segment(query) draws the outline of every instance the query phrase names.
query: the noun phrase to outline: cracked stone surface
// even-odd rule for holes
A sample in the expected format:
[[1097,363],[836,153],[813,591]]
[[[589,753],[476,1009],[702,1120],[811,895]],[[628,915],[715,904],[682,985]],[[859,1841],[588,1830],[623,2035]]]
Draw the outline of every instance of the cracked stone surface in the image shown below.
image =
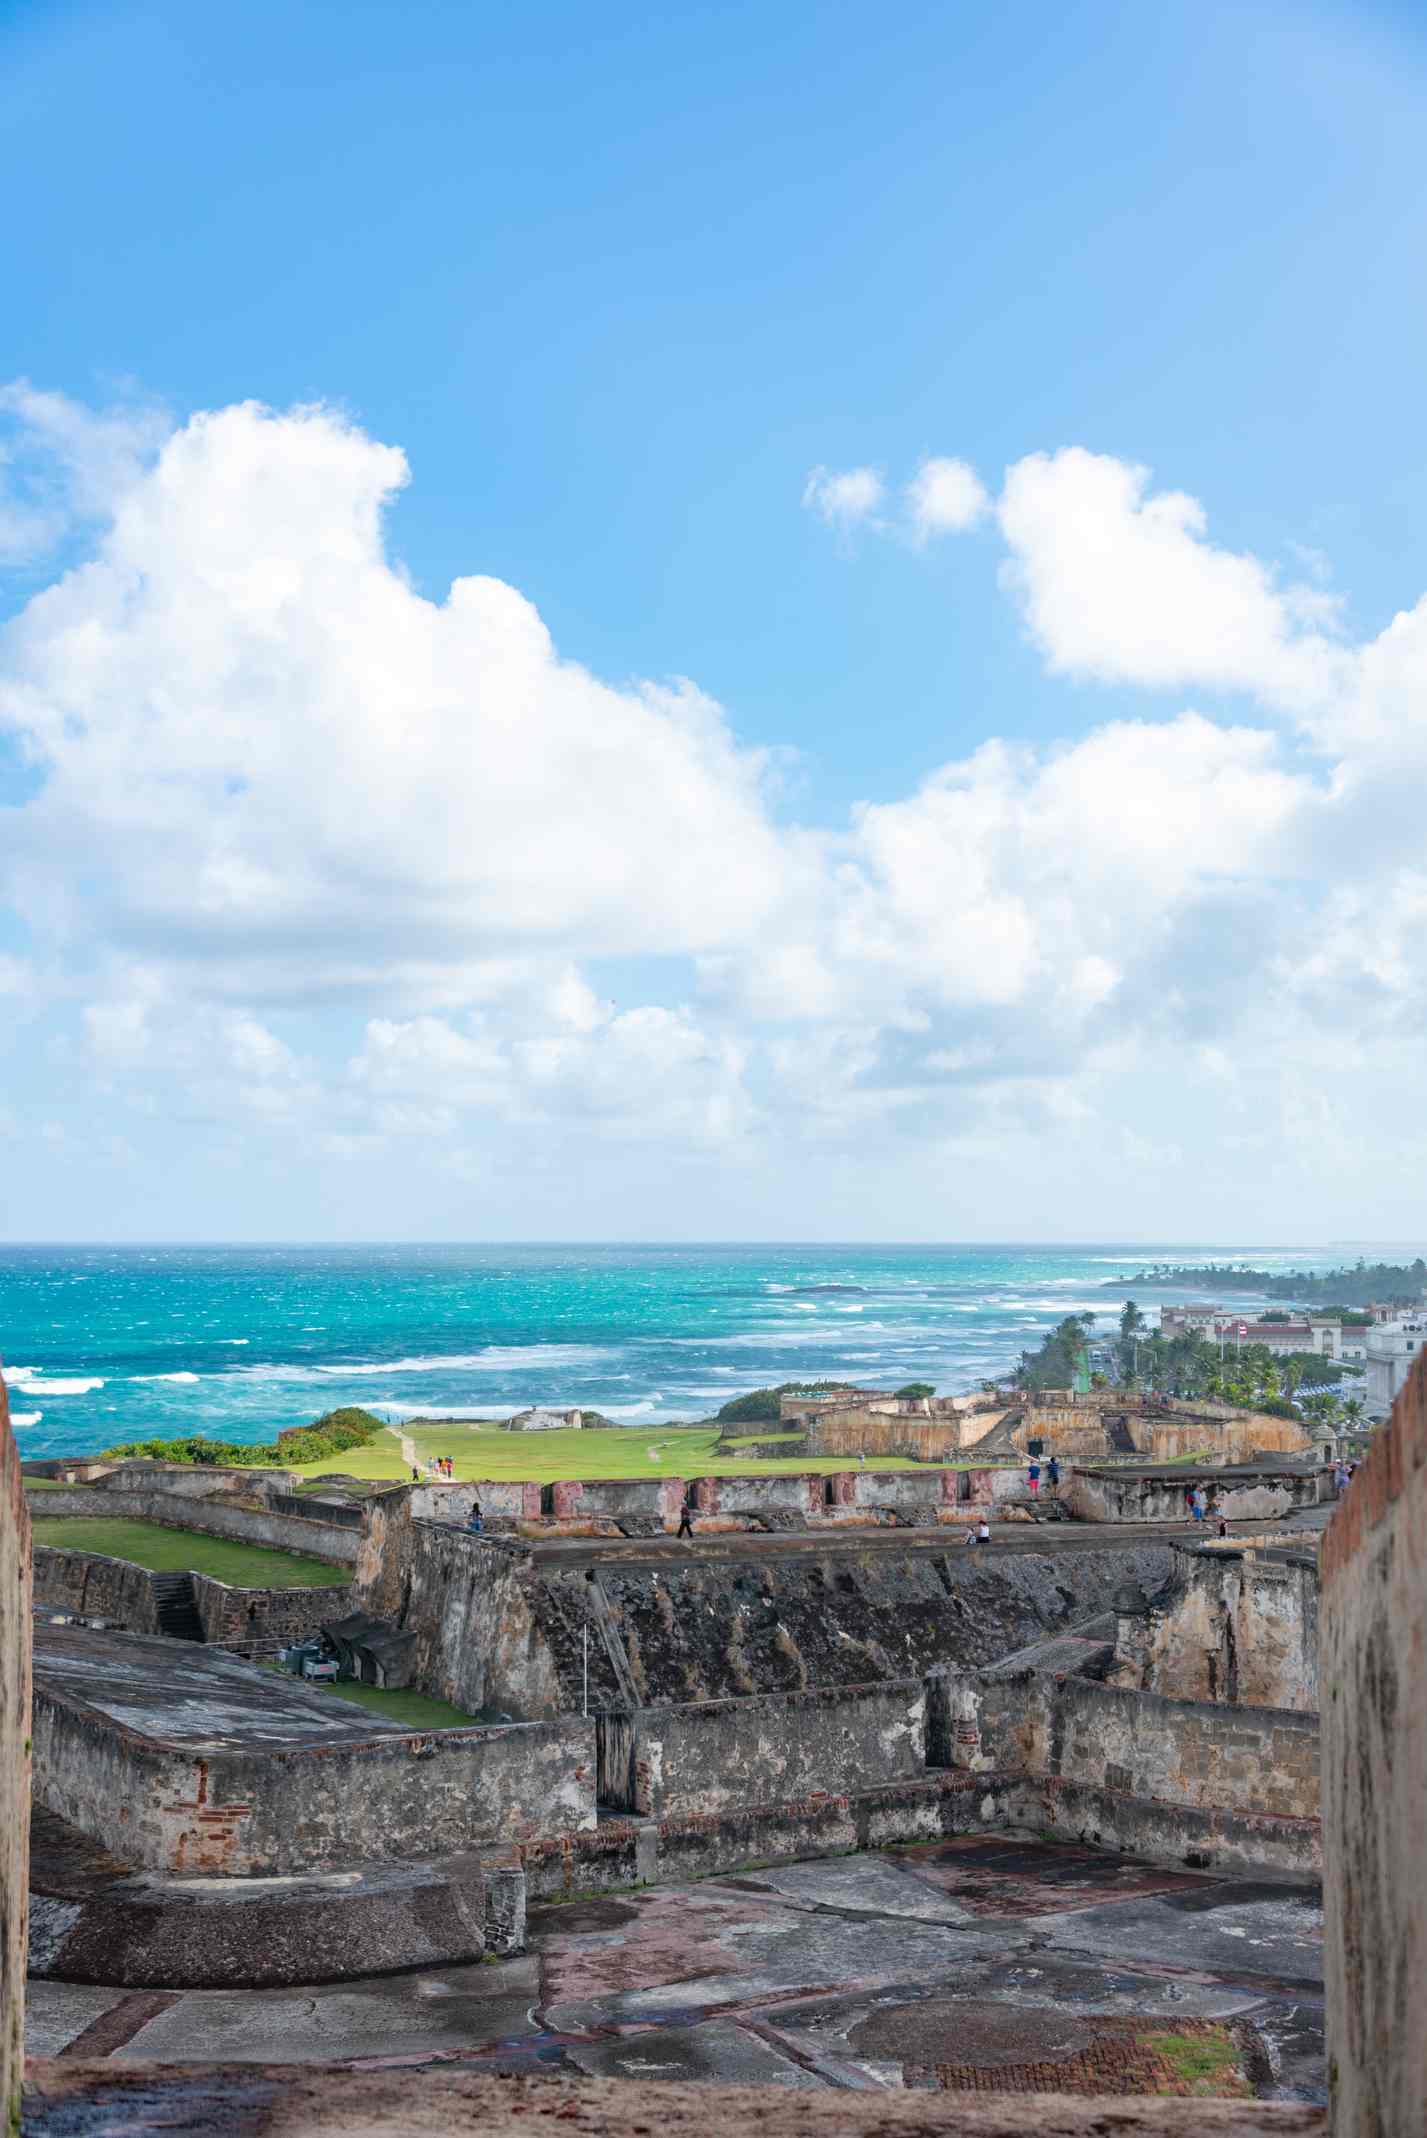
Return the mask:
[[1251,2030],[1259,2092],[1264,2100],[1315,2105],[1325,2100],[1317,1896],[1308,1888],[1151,1866],[1103,1852],[1026,1840],[975,1836],[532,1908],[530,1952],[518,1959],[289,1990],[126,1994],[37,1981],[30,1995],[31,2048],[66,2058],[102,2056],[113,2073],[150,2061],[241,2066],[346,2062],[375,2072],[394,2064],[459,2066],[473,2073],[587,2075],[637,2085],[760,2085],[779,2097],[827,2090],[891,2096],[927,2085],[930,2067],[1039,2064],[1086,2041],[1101,2019],[1221,2020]]

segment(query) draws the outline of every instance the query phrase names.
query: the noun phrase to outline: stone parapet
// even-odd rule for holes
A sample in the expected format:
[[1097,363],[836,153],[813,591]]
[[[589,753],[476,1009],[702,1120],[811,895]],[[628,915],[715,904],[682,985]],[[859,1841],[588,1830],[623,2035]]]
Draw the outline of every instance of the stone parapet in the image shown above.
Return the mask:
[[1422,2131],[1427,2110],[1427,1468],[1427,1363],[1418,1363],[1335,1513],[1323,1542],[1321,1652],[1327,1935],[1325,1957],[1334,2138],[1383,2138]]

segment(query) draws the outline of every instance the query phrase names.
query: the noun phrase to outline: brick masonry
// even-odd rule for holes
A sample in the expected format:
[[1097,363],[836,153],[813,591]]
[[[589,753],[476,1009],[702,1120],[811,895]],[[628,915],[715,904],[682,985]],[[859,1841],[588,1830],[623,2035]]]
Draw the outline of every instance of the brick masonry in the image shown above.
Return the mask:
[[23,2069],[23,2005],[18,1986],[23,1982],[27,1941],[28,1891],[28,1806],[30,1782],[30,1656],[31,1569],[29,1521],[3,1378],[0,1373],[0,1997],[0,2111],[8,2131],[19,2130],[19,2095]]
[[1334,2138],[1389,2138],[1422,2132],[1427,2101],[1427,1357],[1418,1360],[1387,1425],[1377,1433],[1324,1539],[1321,1650],[1327,1933],[1325,1954]]

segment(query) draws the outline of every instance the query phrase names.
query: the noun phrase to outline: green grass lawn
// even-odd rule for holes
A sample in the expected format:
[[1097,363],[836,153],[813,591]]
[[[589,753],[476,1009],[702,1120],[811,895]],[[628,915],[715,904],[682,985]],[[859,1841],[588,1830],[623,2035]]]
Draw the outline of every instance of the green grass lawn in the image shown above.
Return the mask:
[[28,1492],[67,1489],[59,1479],[22,1475],[23,1489]]
[[[677,1428],[665,1426],[511,1433],[485,1422],[417,1421],[403,1428],[416,1446],[419,1464],[430,1456],[453,1457],[457,1480],[524,1480],[541,1482],[659,1477],[844,1471],[857,1465],[846,1457],[750,1458],[728,1448],[720,1449],[718,1427]],[[365,1478],[409,1479],[409,1467],[402,1462],[398,1436],[393,1430],[368,1445],[304,1468],[304,1480],[337,1470]],[[925,1468],[903,1457],[868,1458],[876,1470]]]
[[422,1730],[462,1727],[472,1724],[475,1718],[449,1702],[409,1690],[388,1690],[350,1680],[304,1681],[307,1690],[320,1696],[330,1695],[368,1709],[384,1720]]
[[303,1588],[343,1584],[351,1580],[351,1570],[310,1557],[127,1519],[36,1516],[32,1524],[34,1543],[117,1557],[156,1572],[195,1571],[234,1586],[256,1588]]

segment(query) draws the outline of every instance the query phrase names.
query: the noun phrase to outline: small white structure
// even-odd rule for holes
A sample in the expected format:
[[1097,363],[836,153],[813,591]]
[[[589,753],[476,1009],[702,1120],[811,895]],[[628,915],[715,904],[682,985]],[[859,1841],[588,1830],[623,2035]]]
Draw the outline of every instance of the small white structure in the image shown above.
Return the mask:
[[1419,1355],[1427,1348],[1427,1316],[1404,1316],[1395,1322],[1379,1323],[1367,1332],[1364,1350],[1366,1371],[1365,1408],[1370,1419],[1380,1420],[1387,1416]]
[[543,1431],[583,1429],[583,1413],[579,1410],[560,1411],[533,1407],[516,1414],[507,1421],[507,1429],[514,1431]]

